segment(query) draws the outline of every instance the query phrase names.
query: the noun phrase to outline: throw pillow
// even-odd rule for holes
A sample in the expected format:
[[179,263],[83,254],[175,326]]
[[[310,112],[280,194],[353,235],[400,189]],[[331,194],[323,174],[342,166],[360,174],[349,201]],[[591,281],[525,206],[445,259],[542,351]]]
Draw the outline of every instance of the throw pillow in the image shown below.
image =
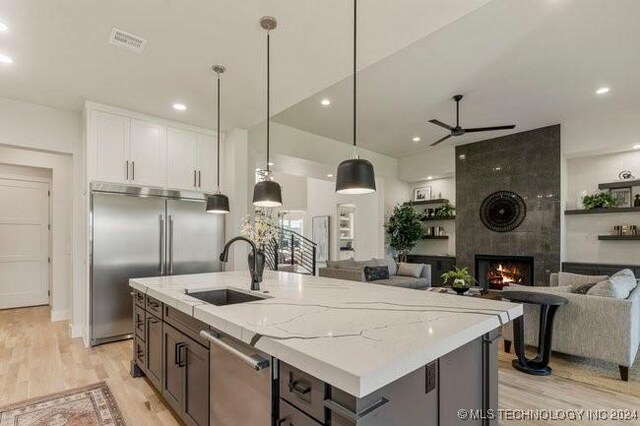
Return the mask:
[[572,285],[550,287],[544,286],[530,286],[514,284],[511,284],[503,289],[506,291],[526,291],[546,293],[572,293]]
[[389,279],[389,274],[390,274],[388,266],[365,266],[364,269],[365,280],[368,282],[386,279]]
[[381,266],[387,266],[389,270],[389,275],[392,276],[397,275],[397,271],[398,267],[394,259],[389,257],[388,258],[376,259],[374,259],[380,267]]
[[607,279],[609,277],[606,275],[594,276],[590,275],[586,275],[563,272],[558,272],[558,286],[564,286],[568,285],[572,286],[573,291],[574,290],[579,287],[588,284],[595,284],[602,281]]
[[353,262],[356,264],[353,266],[363,268],[368,266],[370,267],[381,266],[373,259],[365,261],[357,261]]
[[587,295],[624,299],[628,298],[630,293],[634,290],[637,285],[637,282],[632,271],[627,268],[616,273],[609,278],[598,283],[587,292]]
[[592,284],[588,284],[582,285],[574,289],[573,290],[572,292],[576,294],[579,294],[586,295],[589,290],[597,284],[598,283],[590,283]]
[[399,263],[397,273],[398,276],[407,276],[416,278],[420,278],[424,268],[423,264]]
[[327,266],[328,268],[337,269],[341,269],[352,268],[356,266],[356,261],[352,258],[350,258],[345,260],[339,261],[334,261],[328,260],[327,262]]

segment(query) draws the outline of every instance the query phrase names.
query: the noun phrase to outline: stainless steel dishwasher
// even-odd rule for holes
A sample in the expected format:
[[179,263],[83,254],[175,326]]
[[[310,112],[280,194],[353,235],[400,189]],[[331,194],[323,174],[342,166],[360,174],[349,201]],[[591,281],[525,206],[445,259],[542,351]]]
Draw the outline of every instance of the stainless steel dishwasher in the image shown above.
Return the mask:
[[231,337],[211,331],[201,331],[200,335],[212,343],[210,347],[210,426],[270,426],[272,419],[272,398],[271,394],[272,378],[272,368],[270,356],[250,346]]

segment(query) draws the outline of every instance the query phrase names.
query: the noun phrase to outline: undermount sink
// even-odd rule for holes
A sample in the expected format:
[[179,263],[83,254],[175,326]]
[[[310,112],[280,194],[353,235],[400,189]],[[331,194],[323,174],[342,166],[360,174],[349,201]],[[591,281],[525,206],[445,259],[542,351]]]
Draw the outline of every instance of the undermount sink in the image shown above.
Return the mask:
[[266,298],[241,292],[230,289],[216,289],[214,290],[209,290],[186,293],[190,296],[205,302],[218,306],[223,306],[249,302],[261,300]]

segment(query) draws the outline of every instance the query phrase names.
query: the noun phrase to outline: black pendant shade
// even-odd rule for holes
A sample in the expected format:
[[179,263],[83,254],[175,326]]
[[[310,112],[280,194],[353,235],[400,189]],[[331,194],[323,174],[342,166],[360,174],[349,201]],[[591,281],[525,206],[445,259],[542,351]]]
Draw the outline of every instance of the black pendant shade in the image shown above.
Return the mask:
[[367,160],[358,158],[356,154],[357,138],[357,64],[357,0],[353,0],[354,11],[353,18],[353,120],[353,138],[354,158],[342,161],[338,167],[336,177],[336,194],[355,195],[368,194],[376,192],[374,168],[371,162]]
[[276,207],[282,205],[282,194],[280,185],[276,182],[271,180],[266,180],[255,183],[253,197],[253,205],[259,207]]
[[229,198],[225,195],[221,193],[217,193],[215,194],[207,196],[206,207],[206,212],[211,213],[221,214],[225,214],[230,212],[229,202]]
[[364,159],[355,158],[342,161],[338,166],[336,182],[336,194],[355,195],[367,194],[376,192],[376,188],[374,170],[372,163]]

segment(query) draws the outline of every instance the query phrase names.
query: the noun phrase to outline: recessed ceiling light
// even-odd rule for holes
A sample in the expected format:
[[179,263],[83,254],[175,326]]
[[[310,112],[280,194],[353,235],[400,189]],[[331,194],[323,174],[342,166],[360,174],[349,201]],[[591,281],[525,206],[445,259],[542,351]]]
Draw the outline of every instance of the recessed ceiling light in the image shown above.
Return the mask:
[[334,175],[332,174],[327,174],[327,177],[330,178],[334,177]]
[[433,178],[433,176],[429,176],[428,175],[427,180],[432,180]]
[[633,149],[637,149],[636,150],[640,149],[640,144],[637,144],[633,146]]
[[7,32],[9,28],[8,27],[7,25],[1,22],[0,23],[0,32]]
[[322,106],[328,106],[332,103],[331,102],[330,100],[325,98],[326,99],[322,99],[320,103],[321,103]]
[[176,103],[172,105],[175,110],[181,111],[185,111],[187,109],[186,105],[180,103]]
[[4,55],[5,54],[0,54],[0,63],[7,64],[9,64],[13,63],[13,59],[8,56]]
[[422,139],[421,138],[416,136],[417,137],[413,137],[413,142],[418,142]]
[[610,88],[608,87],[602,87],[598,89],[597,88],[596,94],[600,95],[608,93],[610,90]]

